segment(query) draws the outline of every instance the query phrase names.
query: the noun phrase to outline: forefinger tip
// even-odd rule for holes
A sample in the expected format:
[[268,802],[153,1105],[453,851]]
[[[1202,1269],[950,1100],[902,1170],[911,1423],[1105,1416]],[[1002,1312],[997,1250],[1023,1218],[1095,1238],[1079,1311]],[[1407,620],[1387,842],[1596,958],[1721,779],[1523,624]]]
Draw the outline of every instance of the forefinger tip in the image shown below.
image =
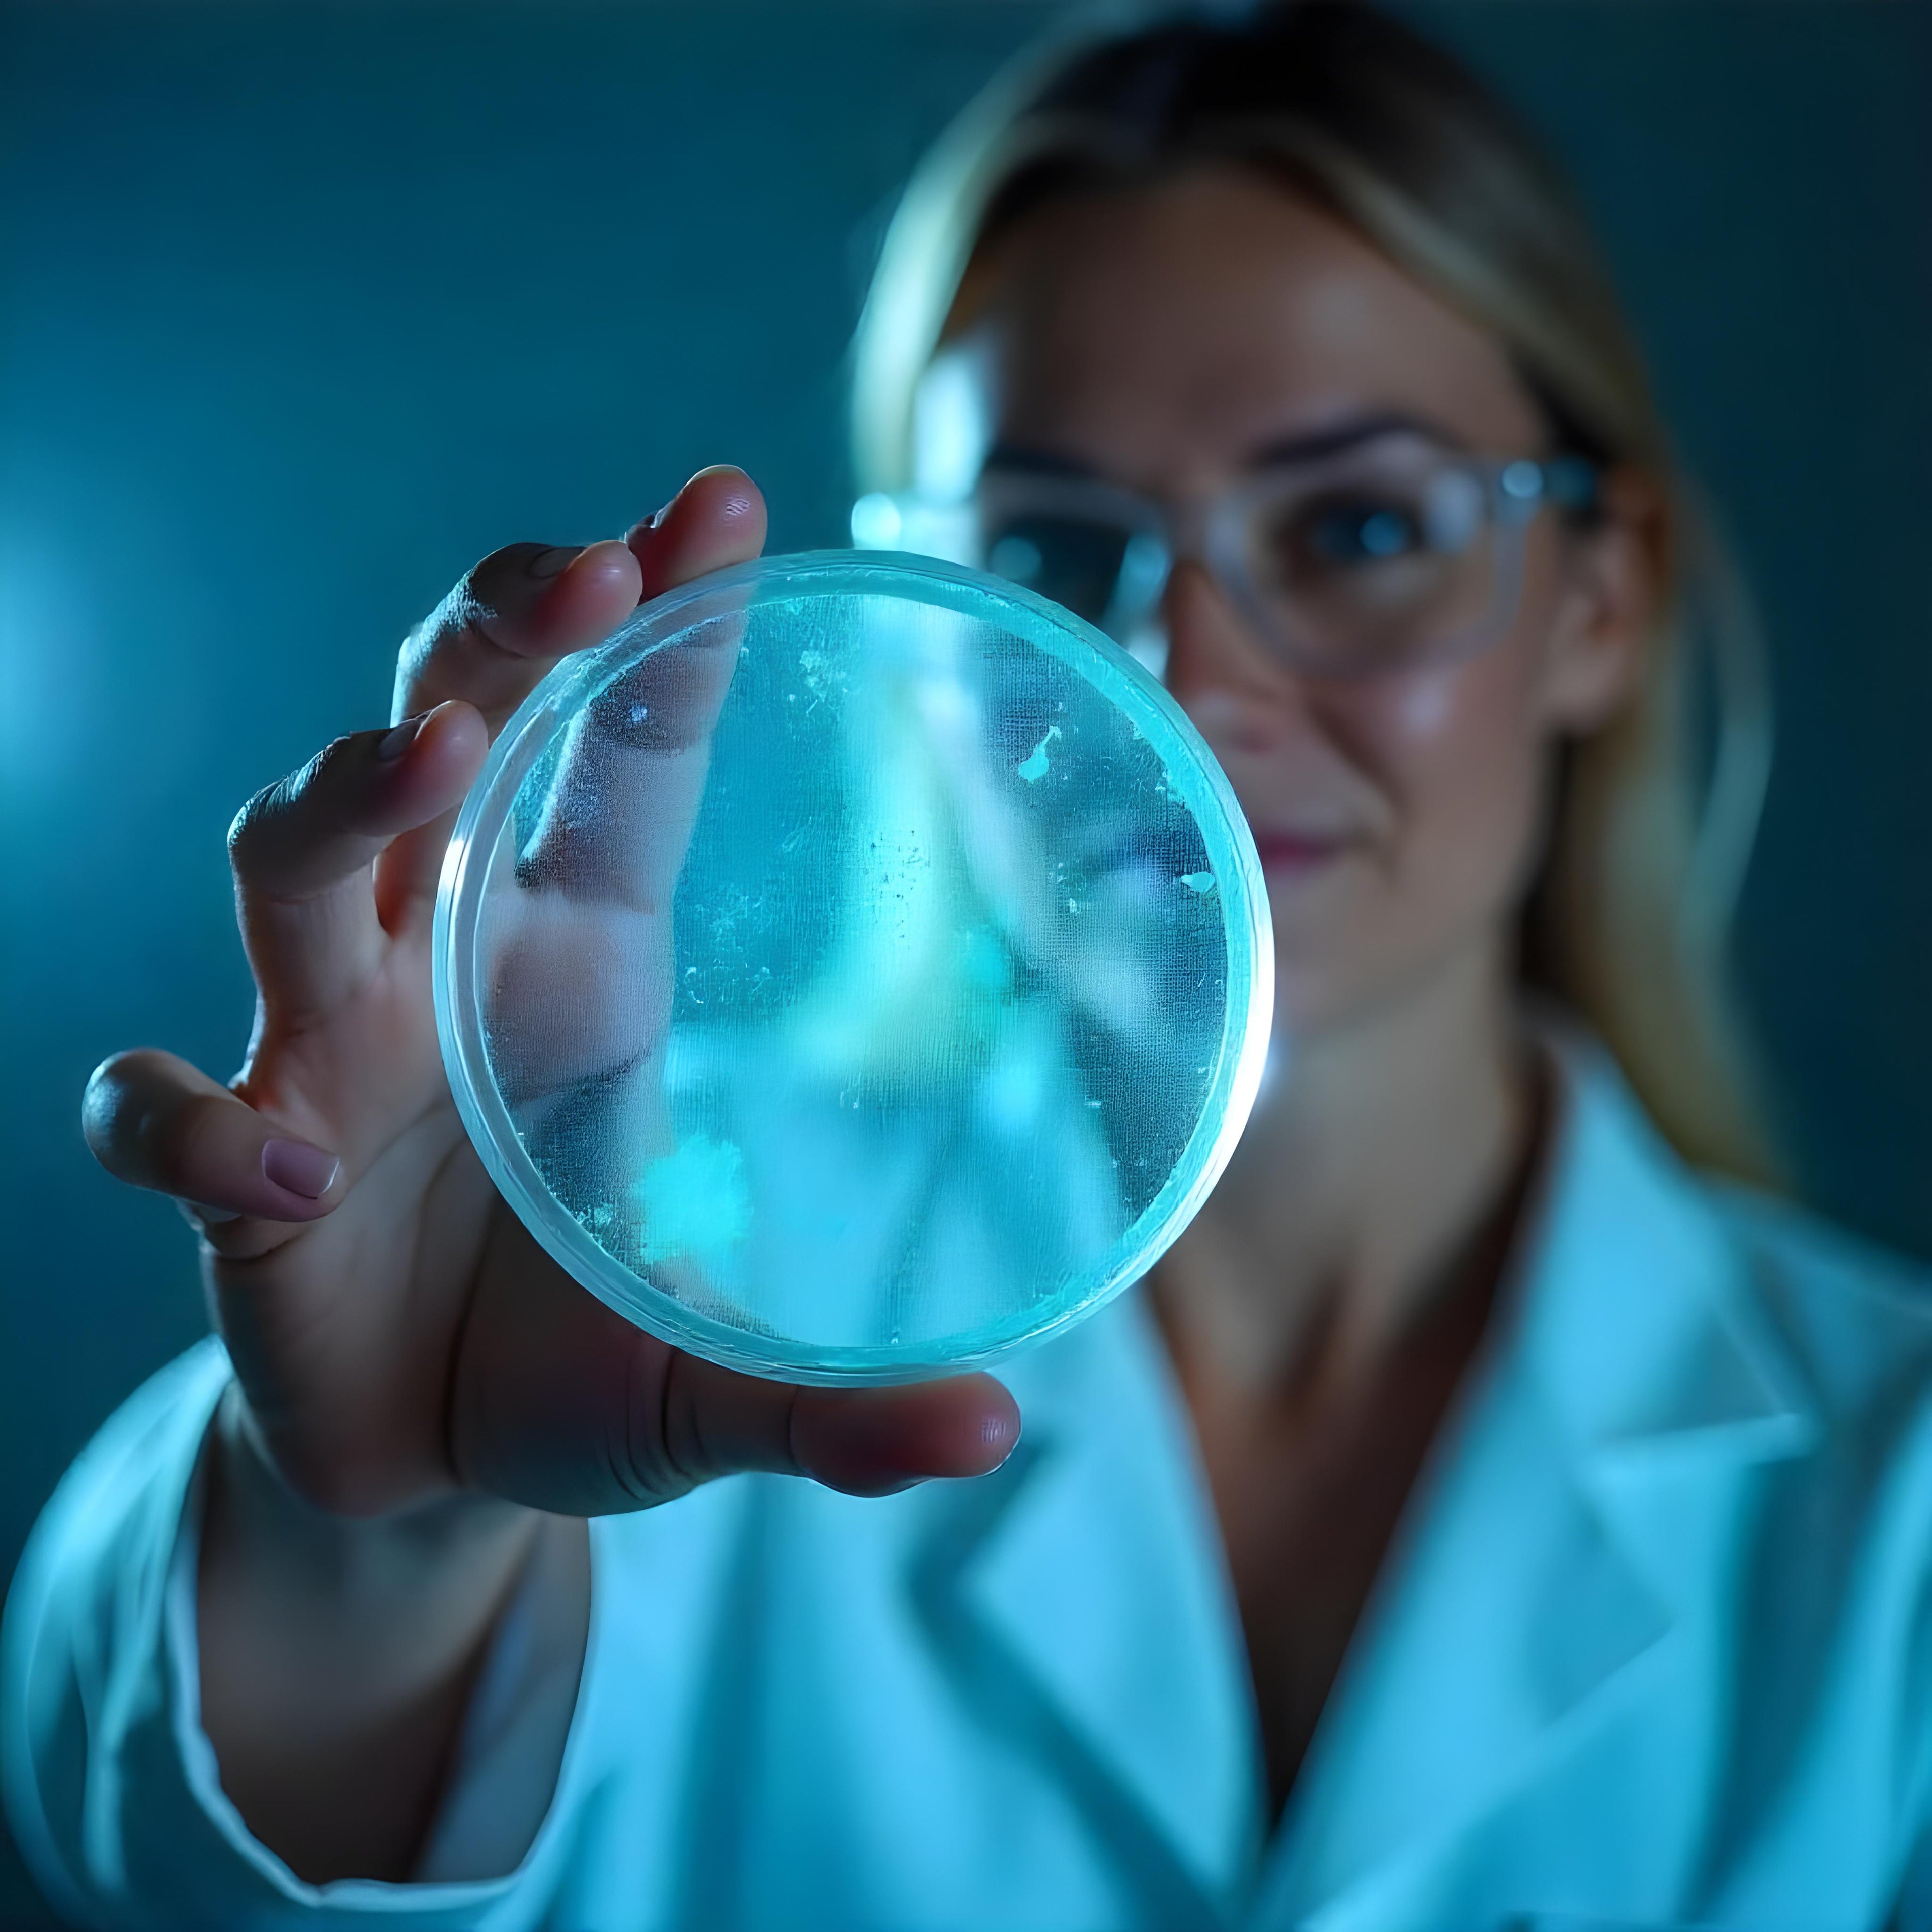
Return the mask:
[[760,490],[747,472],[735,464],[709,465],[694,473],[680,494],[680,500],[695,496],[701,502],[706,513],[727,522],[758,518],[761,530],[767,506]]
[[764,496],[748,474],[735,465],[716,465],[699,470],[656,514],[634,526],[625,538],[644,572],[646,598],[716,568],[751,560],[760,553],[766,536],[767,516]]

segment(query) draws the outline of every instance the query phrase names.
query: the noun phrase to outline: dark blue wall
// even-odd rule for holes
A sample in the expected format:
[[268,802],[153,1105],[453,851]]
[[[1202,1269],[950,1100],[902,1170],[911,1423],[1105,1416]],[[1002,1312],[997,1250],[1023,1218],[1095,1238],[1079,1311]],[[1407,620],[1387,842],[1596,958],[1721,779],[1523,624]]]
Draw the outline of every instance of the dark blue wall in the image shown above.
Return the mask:
[[[232,936],[221,835],[237,803],[336,733],[382,717],[396,640],[475,555],[518,536],[574,539],[618,530],[706,460],[742,461],[766,484],[780,548],[840,538],[845,490],[838,424],[842,350],[892,187],[948,111],[1053,10],[1013,0],[386,7],[38,4],[0,10],[0,795],[8,833],[0,875],[0,1564],[73,1451],[118,1397],[201,1328],[190,1240],[169,1208],[126,1196],[93,1172],[74,1124],[86,1071],[118,1045],[163,1043],[226,1073],[244,1042],[248,988]],[[1924,14],[1900,4],[1474,4],[1417,9],[1498,74],[1549,130],[1598,210],[1688,449],[1725,504],[1771,614],[1786,717],[1776,794],[1742,934],[1748,986],[1791,1096],[1790,1124],[1813,1198],[1842,1219],[1932,1255],[1932,887],[1926,453],[1932,446]],[[0,1871],[0,1924],[32,1923],[18,1877]]]

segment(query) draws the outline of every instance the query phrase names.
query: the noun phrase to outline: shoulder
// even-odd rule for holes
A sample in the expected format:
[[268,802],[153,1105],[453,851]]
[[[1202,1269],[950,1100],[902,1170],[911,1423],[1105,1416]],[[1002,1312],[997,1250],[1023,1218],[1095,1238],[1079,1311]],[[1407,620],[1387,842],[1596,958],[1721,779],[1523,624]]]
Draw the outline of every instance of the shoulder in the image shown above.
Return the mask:
[[228,1356],[219,1339],[211,1336],[196,1344],[151,1377],[112,1414],[68,1469],[44,1510],[24,1552],[8,1600],[10,1645],[16,1643],[30,1610],[60,1586],[70,1587],[94,1568],[124,1574],[131,1525],[148,1533],[140,1541],[142,1580],[172,1552],[174,1530],[208,1423],[231,1376]]
[[122,1800],[129,1767],[170,1730],[173,1709],[164,1634],[163,1602],[183,1511],[208,1423],[230,1377],[228,1358],[219,1341],[207,1340],[152,1376],[110,1418],[67,1472],[32,1533],[8,1596],[0,1649],[0,1784],[16,1840],[43,1888],[83,1923],[100,1916],[94,1888],[107,1866],[124,1880],[128,1864],[171,1833],[184,1842],[192,1834],[192,1805],[148,1820]]
[[1720,1180],[1701,1177],[1700,1184],[1712,1208],[1749,1252],[1793,1282],[1866,1304],[1882,1317],[1918,1312],[1932,1322],[1932,1264],[1899,1253],[1836,1225],[1792,1202]]
[[1550,1036],[1562,1102],[1546,1192],[1542,1245],[1544,1260],[1561,1262],[1560,1272],[1615,1276],[1614,1313],[1621,1326],[1646,1321],[1660,1334],[1684,1334],[1694,1324],[1760,1331],[1833,1415],[1858,1408],[1918,1378],[1932,1395],[1932,1268],[1837,1227],[1798,1204],[1693,1168],[1665,1141],[1605,1050],[1574,1030]]
[[1741,1189],[1692,1168],[1665,1142],[1601,1048],[1573,1035],[1555,1041],[1562,1103],[1546,1170],[1542,1210],[1528,1247],[1528,1330],[1538,1372],[1582,1440],[1750,1430],[1794,1477],[1802,1467],[1834,1492],[1830,1510],[1864,1518],[1880,1495],[1916,1478],[1932,1494],[1932,1270],[1828,1225],[1802,1208]]
[[1703,1178],[1698,1182],[1706,1202],[1744,1264],[1739,1273],[1744,1292],[1775,1334],[1826,1426],[1905,1425],[1918,1415],[1932,1429],[1932,1268],[1844,1230],[1792,1204],[1726,1183]]
[[1932,1571],[1932,1268],[1834,1225],[1804,1207],[1692,1168],[1666,1142],[1600,1048],[1564,1052],[1571,1107],[1567,1180],[1578,1202],[1568,1214],[1572,1264],[1589,1268],[1588,1253],[1616,1256],[1614,1322],[1646,1337],[1632,1365],[1652,1386],[1644,1408],[1676,1406],[1684,1421],[1762,1424],[1780,1432],[1793,1455],[1782,1464],[1791,1498],[1804,1493],[1846,1533],[1878,1537],[1906,1570]]

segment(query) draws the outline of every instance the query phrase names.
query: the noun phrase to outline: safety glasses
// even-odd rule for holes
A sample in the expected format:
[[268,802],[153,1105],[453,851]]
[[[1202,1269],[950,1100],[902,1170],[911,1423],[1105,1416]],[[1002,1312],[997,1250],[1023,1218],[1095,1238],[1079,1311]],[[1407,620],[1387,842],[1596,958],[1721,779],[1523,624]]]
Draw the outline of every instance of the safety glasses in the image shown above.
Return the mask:
[[1521,592],[1526,530],[1545,506],[1585,518],[1598,505],[1599,472],[1582,458],[1478,459],[1405,430],[1364,439],[1320,455],[1270,466],[1216,496],[1172,506],[1112,484],[1007,460],[990,462],[967,501],[943,505],[913,495],[874,494],[854,506],[852,533],[859,547],[914,550],[973,565],[1041,592],[1128,645],[1157,655],[1162,597],[1178,560],[1201,561],[1280,662],[1300,674],[1344,678],[1451,662],[1482,650],[1508,631]]

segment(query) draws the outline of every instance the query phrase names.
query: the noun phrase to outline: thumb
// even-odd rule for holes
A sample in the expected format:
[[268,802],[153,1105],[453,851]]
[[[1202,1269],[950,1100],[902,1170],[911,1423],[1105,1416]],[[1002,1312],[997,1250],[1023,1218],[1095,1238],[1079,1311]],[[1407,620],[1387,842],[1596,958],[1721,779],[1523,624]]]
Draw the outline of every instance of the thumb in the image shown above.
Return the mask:
[[989,1376],[974,1375],[920,1384],[864,1390],[812,1388],[800,1390],[792,1413],[790,1444],[800,1472],[833,1489],[863,1496],[890,1493],[928,1478],[970,1477],[989,1473],[1002,1465],[1018,1442],[1022,1428],[1020,1413],[1009,1390]]
[[801,1387],[746,1375],[688,1354],[638,1328],[573,1282],[506,1214],[499,1221],[501,1251],[486,1268],[465,1329],[454,1383],[450,1427],[452,1458],[466,1482],[488,1492],[553,1513],[585,1516],[656,1507],[720,1475],[752,1470],[804,1475],[850,1493],[882,1496],[932,1478],[974,1476],[996,1469],[1018,1442],[1021,1419],[1010,1394],[985,1375],[872,1389]]

